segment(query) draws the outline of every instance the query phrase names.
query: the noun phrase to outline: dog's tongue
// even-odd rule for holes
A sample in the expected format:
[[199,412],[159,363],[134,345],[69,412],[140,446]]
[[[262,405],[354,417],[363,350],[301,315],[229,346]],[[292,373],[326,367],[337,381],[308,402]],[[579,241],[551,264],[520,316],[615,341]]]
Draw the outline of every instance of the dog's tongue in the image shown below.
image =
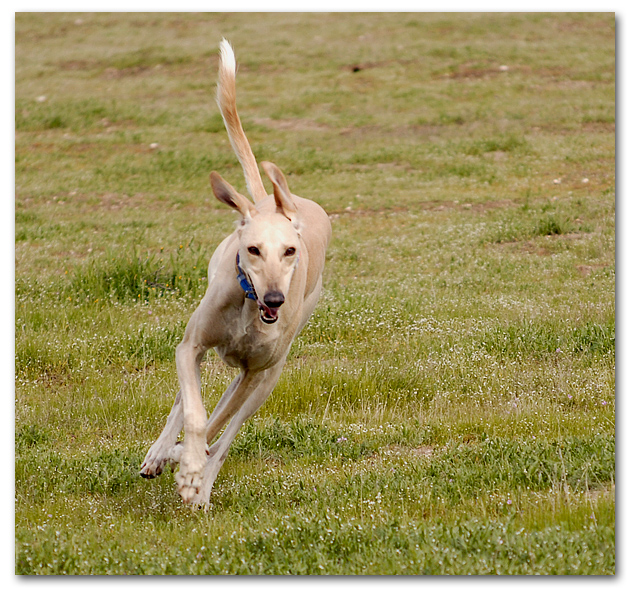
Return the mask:
[[278,312],[279,308],[271,308],[262,302],[258,300],[258,305],[263,312],[265,317],[271,320],[276,320],[278,316]]

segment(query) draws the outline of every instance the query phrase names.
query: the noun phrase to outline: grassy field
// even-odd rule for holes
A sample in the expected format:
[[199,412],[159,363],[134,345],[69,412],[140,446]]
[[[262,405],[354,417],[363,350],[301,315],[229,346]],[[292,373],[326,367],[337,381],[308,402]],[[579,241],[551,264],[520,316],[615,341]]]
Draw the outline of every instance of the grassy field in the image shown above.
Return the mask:
[[[15,571],[19,574],[613,574],[615,570],[615,20],[611,14],[22,14],[16,15],[15,84],[16,157],[15,240]],[[213,100],[218,42],[224,35],[234,44],[238,60],[238,107],[256,156],[279,164],[293,192],[318,201],[331,215],[333,232],[321,302],[293,348],[281,380],[269,400],[239,434],[212,492],[210,512],[195,512],[181,504],[170,470],[151,482],[137,476],[145,451],[161,431],[178,387],[173,352],[205,288],[206,264],[214,248],[232,229],[236,216],[212,197],[207,176],[212,169],[245,192],[243,179]],[[204,399],[209,411],[233,376],[212,353],[203,364]]]

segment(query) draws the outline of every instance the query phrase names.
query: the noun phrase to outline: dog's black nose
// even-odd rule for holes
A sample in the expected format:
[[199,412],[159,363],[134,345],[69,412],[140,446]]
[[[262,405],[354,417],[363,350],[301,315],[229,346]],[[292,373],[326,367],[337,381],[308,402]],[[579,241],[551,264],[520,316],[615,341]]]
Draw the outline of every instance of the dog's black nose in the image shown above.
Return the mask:
[[266,306],[272,309],[279,308],[285,302],[285,298],[283,294],[279,292],[272,292],[272,291],[265,294],[264,298],[264,302]]

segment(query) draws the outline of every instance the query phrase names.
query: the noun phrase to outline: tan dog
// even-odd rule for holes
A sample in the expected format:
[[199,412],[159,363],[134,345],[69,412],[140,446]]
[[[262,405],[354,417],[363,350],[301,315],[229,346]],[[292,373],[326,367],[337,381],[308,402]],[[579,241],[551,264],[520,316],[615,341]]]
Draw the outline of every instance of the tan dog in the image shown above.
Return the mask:
[[[331,236],[331,225],[325,211],[314,202],[291,194],[282,172],[272,163],[261,163],[273,186],[273,195],[267,195],[253,154],[236,111],[235,92],[236,62],[231,46],[224,39],[221,43],[217,101],[233,148],[243,168],[248,190],[256,204],[251,202],[213,171],[210,176],[213,191],[218,200],[237,210],[241,216],[237,229],[218,246],[210,261],[208,271],[209,286],[204,297],[188,323],[183,340],[176,349],[176,363],[180,389],[161,435],[149,450],[141,467],[141,476],[151,478],[160,474],[168,462],[172,468],[181,463],[176,478],[179,493],[185,503],[208,506],[211,488],[226,457],[231,443],[244,422],[262,405],[278,381],[292,342],[309,318],[317,303],[321,289],[326,249]],[[226,364],[241,369],[207,420],[200,392],[200,363],[206,351],[213,347]],[[211,447],[207,447],[228,421],[228,427]],[[176,441],[184,425],[184,444]]]

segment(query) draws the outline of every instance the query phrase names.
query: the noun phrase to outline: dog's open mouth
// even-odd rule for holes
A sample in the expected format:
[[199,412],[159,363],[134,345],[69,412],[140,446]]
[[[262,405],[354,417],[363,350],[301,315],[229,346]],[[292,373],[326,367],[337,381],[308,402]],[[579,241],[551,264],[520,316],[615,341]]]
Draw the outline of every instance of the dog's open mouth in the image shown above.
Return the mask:
[[259,311],[261,320],[267,324],[272,324],[276,322],[278,318],[279,307],[273,308],[269,307],[262,302],[258,300]]

